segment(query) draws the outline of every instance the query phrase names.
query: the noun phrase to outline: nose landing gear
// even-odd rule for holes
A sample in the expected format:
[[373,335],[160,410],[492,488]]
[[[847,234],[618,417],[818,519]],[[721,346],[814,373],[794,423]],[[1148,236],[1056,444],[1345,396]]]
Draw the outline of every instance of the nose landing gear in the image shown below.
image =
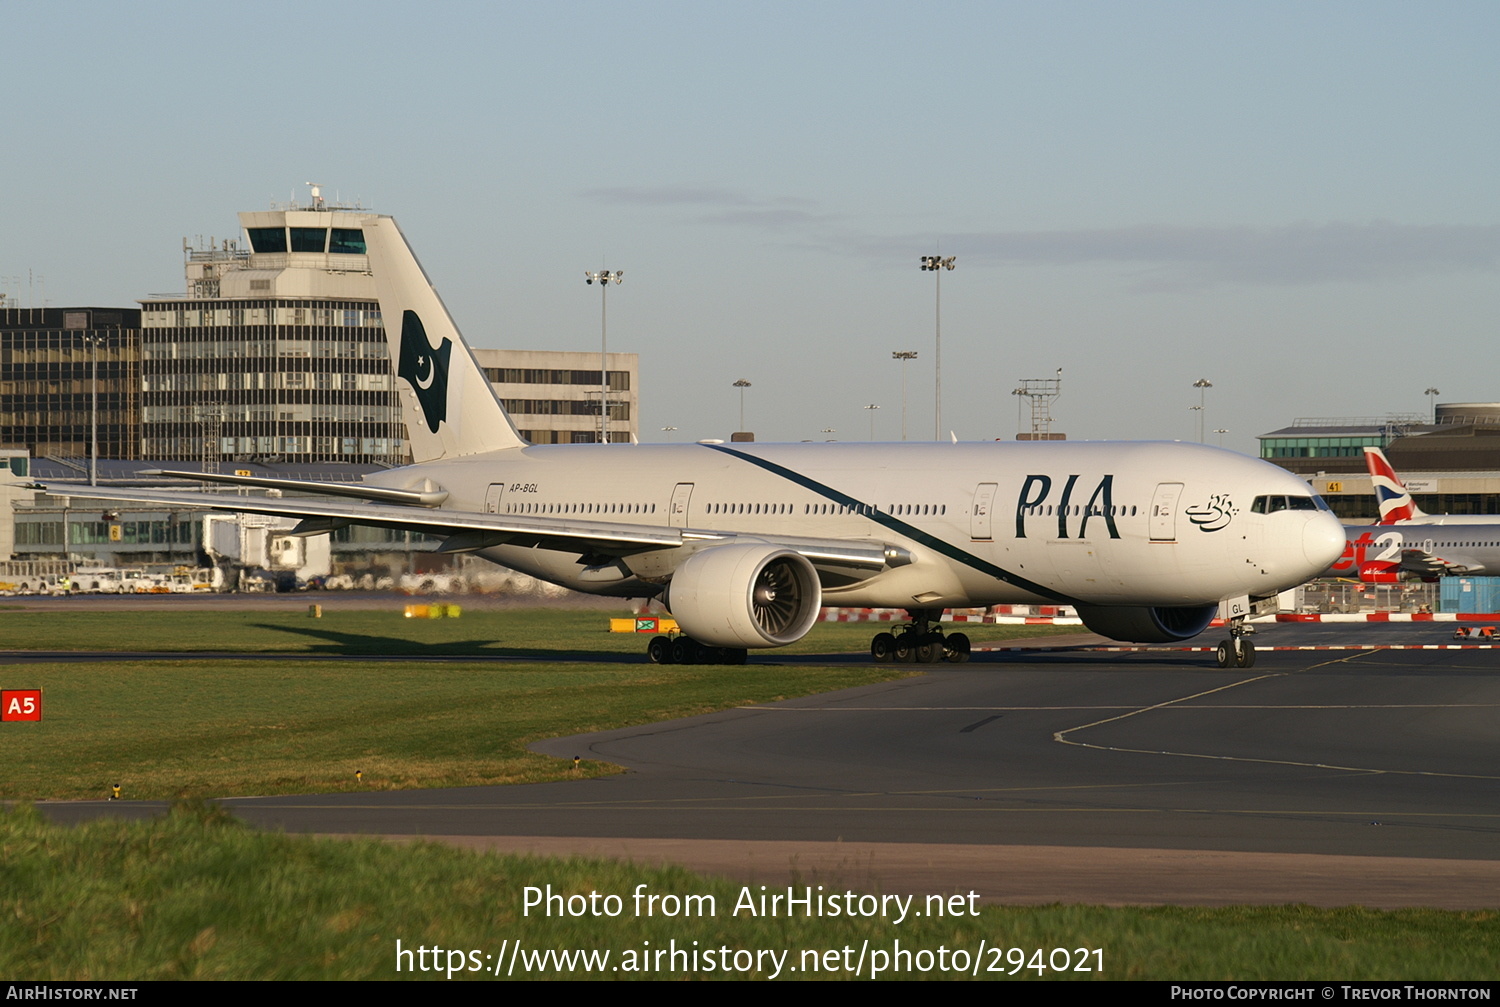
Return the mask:
[[945,634],[943,628],[936,620],[941,614],[941,610],[909,609],[912,623],[893,626],[894,632],[883,632],[875,635],[871,642],[870,650],[872,658],[878,663],[936,663],[940,662],[963,663],[970,659],[970,641],[964,633],[958,632]]
[[1254,627],[1246,626],[1244,615],[1229,619],[1229,637],[1218,644],[1216,655],[1217,663],[1220,668],[1249,668],[1255,664],[1256,656],[1254,644],[1248,637],[1254,633]]

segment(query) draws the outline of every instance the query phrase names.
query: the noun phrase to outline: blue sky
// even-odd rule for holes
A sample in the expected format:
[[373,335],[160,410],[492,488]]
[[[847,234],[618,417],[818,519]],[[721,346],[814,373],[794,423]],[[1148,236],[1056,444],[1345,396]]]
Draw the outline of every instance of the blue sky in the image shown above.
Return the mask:
[[1500,213],[1497,209],[1500,6],[1489,3],[824,3],[319,4],[37,4],[7,8],[0,289],[56,304],[121,303],[182,288],[180,238],[235,235],[235,213],[306,195],[305,180],[397,218],[475,346],[597,349],[598,288],[583,285],[584,269],[624,268],[625,284],[610,291],[610,347],[641,353],[642,439],[724,436],[738,424],[737,378],[750,379],[746,423],[764,440],[868,437],[871,402],[880,439],[900,437],[901,377],[890,351],[915,349],[908,408],[914,437],[933,433],[933,283],[917,259],[938,250],[959,260],[943,278],[944,427],[967,439],[1015,436],[1017,382],[1065,368],[1057,425],[1075,438],[1194,438],[1197,377],[1209,376],[1207,426],[1238,450],[1296,416],[1425,411],[1429,385],[1446,401],[1500,400]]

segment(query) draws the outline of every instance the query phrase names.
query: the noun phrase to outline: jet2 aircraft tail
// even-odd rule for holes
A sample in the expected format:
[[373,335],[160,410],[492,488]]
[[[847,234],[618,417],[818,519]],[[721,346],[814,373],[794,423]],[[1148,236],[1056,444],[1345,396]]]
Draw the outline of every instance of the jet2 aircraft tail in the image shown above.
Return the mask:
[[1424,512],[1416,506],[1409,492],[1380,448],[1366,446],[1364,450],[1368,470],[1371,477],[1380,512],[1379,525],[1397,524],[1425,516]]
[[414,460],[418,463],[525,446],[526,442],[518,433],[393,218],[383,217],[364,223],[367,252],[375,283]]

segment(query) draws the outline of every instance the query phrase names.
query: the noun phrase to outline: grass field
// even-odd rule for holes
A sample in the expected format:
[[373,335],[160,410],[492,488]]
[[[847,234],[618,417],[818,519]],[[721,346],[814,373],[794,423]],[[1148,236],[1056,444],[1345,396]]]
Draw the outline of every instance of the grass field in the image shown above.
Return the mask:
[[[862,978],[883,960],[891,978],[980,978],[991,979],[1488,979],[1500,973],[1500,919],[1497,914],[1290,907],[1112,909],[1086,906],[988,907],[950,917],[787,918],[733,914],[742,886],[670,869],[646,869],[610,861],[550,860],[477,854],[431,845],[396,847],[369,841],[332,841],[254,832],[216,812],[188,808],[147,824],[106,820],[72,829],[53,826],[26,809],[0,816],[0,974],[11,980],[280,979],[448,979],[420,965],[455,966],[454,978],[489,978],[497,956],[504,967],[519,942],[517,978],[771,978],[856,978],[849,969],[863,958]],[[619,894],[623,910],[618,916],[548,917],[523,911],[526,886],[565,895]],[[637,916],[630,895],[643,883],[651,893],[700,896],[701,917]],[[558,950],[610,953],[592,969],[534,957]],[[397,940],[406,950],[443,948],[443,955],[409,956],[398,973]],[[1091,970],[1058,972],[1034,967],[1050,960]],[[649,956],[673,947],[701,952],[676,959]]]
[[[671,943],[736,952],[788,952],[781,978],[853,977],[842,968],[810,972],[814,950],[848,964],[844,949],[921,951],[904,977],[961,977],[934,965],[938,951],[965,950],[986,978],[1141,979],[1484,979],[1500,973],[1498,914],[1289,907],[1115,909],[1096,907],[984,908],[977,917],[908,920],[747,918],[728,915],[740,886],[691,874],[609,862],[485,856],[429,845],[402,847],[258,833],[199,806],[150,823],[101,821],[75,829],[52,826],[25,808],[0,815],[0,975],[9,979],[436,978],[433,971],[397,972],[396,944],[495,955],[508,949],[610,951],[611,969]],[[0,798],[102,798],[114,782],[131,798],[287,793],[548,780],[612,772],[609,766],[585,763],[583,770],[525,751],[538,738],[645,722],[879,681],[912,671],[866,663],[784,664],[767,654],[742,667],[652,666],[639,659],[645,638],[606,633],[608,612],[468,612],[459,620],[406,620],[399,612],[330,611],[319,621],[301,614],[170,611],[101,613],[0,611],[6,649],[122,651],[120,658],[5,665],[0,686],[45,689],[47,720],[0,727]],[[550,884],[562,894],[653,892],[712,895],[722,908],[714,919],[542,918],[522,914],[522,889]],[[617,978],[769,976],[769,958],[759,972],[582,971],[550,961],[520,975]],[[863,651],[874,626],[821,624],[798,652]],[[1030,968],[1035,949],[1097,949],[1104,971],[1059,973]],[[976,640],[1039,634],[1037,628],[974,627]],[[181,654],[167,659],[130,658],[129,652]]]
[[[298,653],[317,654],[531,656],[584,661],[645,653],[647,635],[608,633],[609,612],[541,609],[465,610],[459,619],[404,619],[400,599],[383,610],[328,609],[318,620],[296,611],[175,611],[167,598],[158,611],[128,611],[0,609],[0,650],[167,652]],[[801,641],[785,651],[753,651],[755,661],[774,661],[780,653],[867,653],[871,636],[883,627],[868,623],[820,623]],[[976,642],[1079,631],[1074,627],[976,625],[961,627]]]
[[[90,613],[0,611],[0,636],[10,649],[183,653],[182,659],[57,662],[8,667],[0,686],[44,689],[44,722],[7,724],[0,734],[0,799],[101,798],[118,782],[126,799],[209,797],[535,782],[614,772],[614,767],[590,762],[582,767],[528,752],[525,746],[541,738],[626,726],[888,680],[912,669],[857,663],[828,666],[786,665],[759,654],[746,666],[652,666],[643,660],[645,636],[608,633],[608,613],[535,610],[465,613],[460,619],[404,619],[394,604],[391,611],[332,611],[320,619],[290,613],[174,612],[165,604],[162,612]],[[822,624],[798,648],[808,653],[861,649],[873,631],[868,625]],[[293,655],[283,661],[192,657],[192,651]],[[371,656],[380,660],[299,660],[298,655]],[[1017,631],[1007,627],[977,627],[997,637]],[[419,658],[474,656],[473,662]],[[551,656],[547,663],[525,661],[527,656]]]

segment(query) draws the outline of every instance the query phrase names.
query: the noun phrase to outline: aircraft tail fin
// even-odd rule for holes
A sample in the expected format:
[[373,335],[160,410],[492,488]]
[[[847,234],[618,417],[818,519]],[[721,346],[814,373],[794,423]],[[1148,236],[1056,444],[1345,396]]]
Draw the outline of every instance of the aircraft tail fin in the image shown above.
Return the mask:
[[1379,525],[1395,524],[1425,516],[1423,511],[1416,506],[1408,490],[1380,448],[1368,446],[1364,448],[1367,467],[1373,483],[1380,514]]
[[364,234],[401,401],[414,461],[423,462],[523,446],[527,443],[517,431],[393,218],[381,217],[364,223]]

